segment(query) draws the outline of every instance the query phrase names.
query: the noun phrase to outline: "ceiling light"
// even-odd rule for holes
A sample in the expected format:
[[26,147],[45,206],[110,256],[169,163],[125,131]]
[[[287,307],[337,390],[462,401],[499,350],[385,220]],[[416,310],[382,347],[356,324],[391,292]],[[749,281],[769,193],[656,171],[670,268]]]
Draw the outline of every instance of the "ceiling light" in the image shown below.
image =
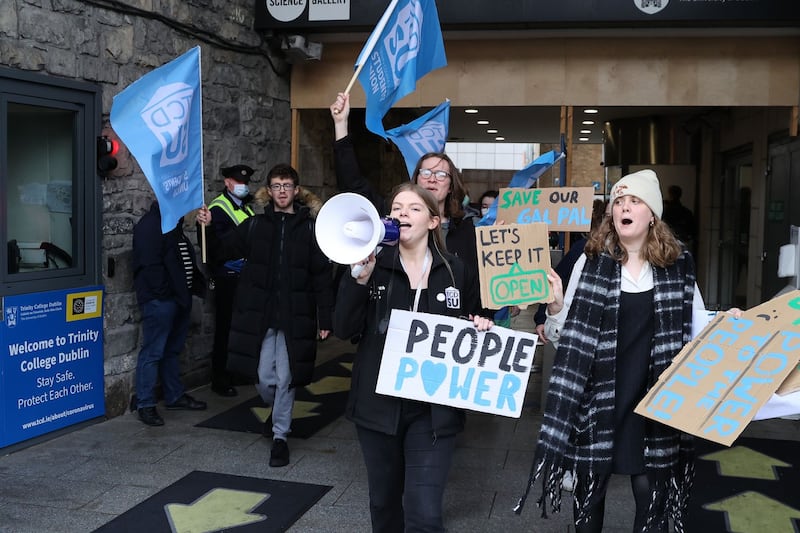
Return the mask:
[[505,139],[505,137],[499,136],[494,139],[497,141],[504,141]]
[[583,110],[583,112],[587,114],[596,114],[599,112],[598,109],[590,108],[588,108]]
[[471,108],[467,108],[466,110],[465,108],[465,113],[470,114],[474,114],[478,113],[478,109]]
[[497,134],[498,132],[498,130],[496,129],[487,129],[486,132],[490,134]]
[[489,123],[489,121],[487,120],[478,120],[477,123],[479,125],[488,125]]
[[586,129],[582,129],[581,131],[580,129],[580,134],[582,134],[587,135],[592,133],[591,130]]
[[589,138],[587,137],[581,137],[580,136],[579,141],[584,142],[589,141]]
[[582,120],[582,125],[594,125],[595,123],[594,121],[588,120],[584,120],[583,122]]

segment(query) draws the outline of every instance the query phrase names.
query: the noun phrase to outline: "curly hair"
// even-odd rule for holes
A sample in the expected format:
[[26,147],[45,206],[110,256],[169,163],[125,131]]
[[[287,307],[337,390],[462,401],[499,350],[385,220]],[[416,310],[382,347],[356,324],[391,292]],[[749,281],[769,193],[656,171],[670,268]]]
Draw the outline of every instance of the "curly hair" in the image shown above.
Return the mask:
[[[655,216],[653,224],[649,229],[644,248],[640,253],[643,259],[655,266],[662,268],[674,264],[682,251],[682,246],[676,238],[668,225]],[[594,257],[604,252],[617,261],[624,264],[628,258],[628,253],[621,244],[613,223],[613,217],[609,216],[604,219],[596,231],[592,231],[586,244],[584,251],[588,257]]]

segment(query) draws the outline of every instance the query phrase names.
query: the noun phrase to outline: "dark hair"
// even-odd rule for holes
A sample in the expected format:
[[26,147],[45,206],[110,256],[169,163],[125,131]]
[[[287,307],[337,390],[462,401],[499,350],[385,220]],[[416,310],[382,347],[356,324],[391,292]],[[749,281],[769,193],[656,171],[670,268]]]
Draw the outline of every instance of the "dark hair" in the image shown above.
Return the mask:
[[468,192],[458,169],[451,159],[444,152],[430,152],[421,156],[412,174],[414,183],[418,183],[418,174],[424,161],[431,158],[437,158],[447,163],[451,177],[451,188],[445,200],[444,207],[444,211],[441,215],[449,219],[460,219],[464,217],[464,213],[462,205],[465,197],[468,196]]
[[592,213],[590,227],[590,231],[593,231],[599,228],[605,216],[605,212],[608,202],[608,200],[595,199],[593,202]]
[[281,163],[274,166],[270,169],[267,175],[267,187],[273,178],[290,178],[293,182],[295,186],[299,186],[299,176],[296,170],[290,165]]
[[499,195],[499,191],[497,190],[487,190],[482,193],[478,199],[480,201],[482,201],[484,197],[489,197],[494,198],[496,199]]

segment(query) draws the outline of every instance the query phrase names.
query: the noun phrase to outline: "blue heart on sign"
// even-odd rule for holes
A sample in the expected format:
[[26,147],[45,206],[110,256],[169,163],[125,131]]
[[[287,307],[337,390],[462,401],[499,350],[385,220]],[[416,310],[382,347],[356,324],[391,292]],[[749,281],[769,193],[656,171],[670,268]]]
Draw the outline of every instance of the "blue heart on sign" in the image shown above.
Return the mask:
[[423,361],[421,368],[421,375],[425,391],[429,396],[433,396],[444,380],[447,372],[447,366],[443,363],[434,363],[430,361]]

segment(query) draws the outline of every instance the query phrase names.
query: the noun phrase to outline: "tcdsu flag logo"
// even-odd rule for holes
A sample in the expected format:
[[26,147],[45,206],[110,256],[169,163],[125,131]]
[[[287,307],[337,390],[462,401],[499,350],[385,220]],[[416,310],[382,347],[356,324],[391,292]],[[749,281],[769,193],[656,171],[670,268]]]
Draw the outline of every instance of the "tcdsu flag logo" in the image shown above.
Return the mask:
[[184,83],[172,83],[158,89],[140,114],[141,118],[162,146],[160,161],[162,167],[182,162],[188,156],[188,138],[194,88]]
[[668,4],[670,0],[634,0],[634,4],[638,9],[647,14],[653,14],[657,13],[665,8]]

